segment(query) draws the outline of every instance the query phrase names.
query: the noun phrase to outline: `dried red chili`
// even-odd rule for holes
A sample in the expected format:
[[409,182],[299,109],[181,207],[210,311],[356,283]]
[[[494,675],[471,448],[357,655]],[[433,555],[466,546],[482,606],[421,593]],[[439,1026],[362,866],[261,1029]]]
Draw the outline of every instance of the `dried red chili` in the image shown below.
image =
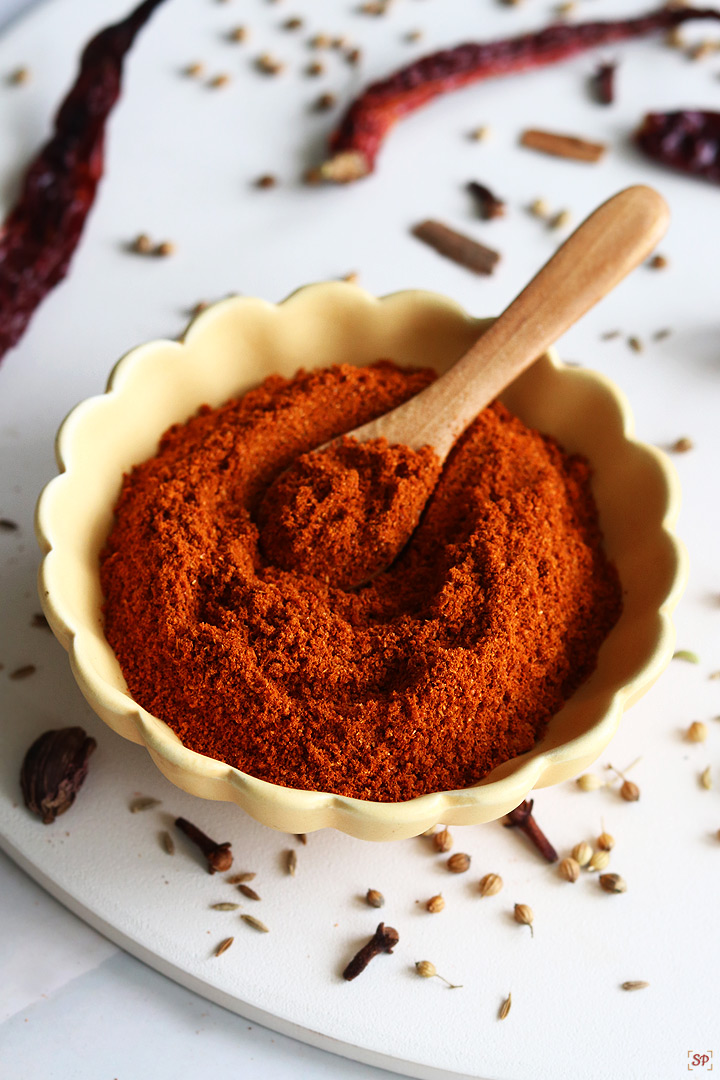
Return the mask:
[[720,113],[711,111],[685,110],[675,112],[647,114],[635,136],[636,143],[647,156],[663,164],[706,179],[714,183],[720,183]]
[[0,359],[19,340],[43,297],[65,276],[95,197],[97,186],[103,172],[105,123],[120,93],[123,61],[139,30],[162,0],[146,0],[125,19],[100,31],[87,45],[82,54],[78,76],[57,112],[52,136],[28,168],[19,199],[0,231]]
[[720,10],[677,7],[662,8],[639,17],[629,19],[557,24],[535,33],[484,43],[469,43],[426,56],[394,73],[386,79],[372,84],[351,104],[330,141],[332,156],[318,170],[322,179],[338,182],[353,181],[373,171],[377,155],[388,132],[399,119],[442,94],[490,77],[524,71],[558,62],[595,47],[669,30],[689,21],[706,18],[720,20]]

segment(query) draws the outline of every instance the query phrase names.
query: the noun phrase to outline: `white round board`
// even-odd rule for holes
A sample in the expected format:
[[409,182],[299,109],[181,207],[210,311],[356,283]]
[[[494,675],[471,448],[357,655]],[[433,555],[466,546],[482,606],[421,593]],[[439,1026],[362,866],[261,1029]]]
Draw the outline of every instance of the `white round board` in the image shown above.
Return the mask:
[[[511,8],[487,0],[397,1],[386,18],[363,17],[349,1],[299,0],[290,7],[251,0],[244,5],[168,0],[142,33],[128,64],[124,94],[109,125],[107,173],[68,278],[43,304],[24,339],[0,367],[0,516],[18,522],[18,532],[0,534],[0,684],[0,844],[26,871],[89,923],[153,967],[222,1005],[314,1045],[416,1077],[551,1078],[580,1071],[589,1079],[685,1076],[689,1052],[713,1048],[718,952],[715,931],[720,813],[720,682],[708,678],[720,665],[718,435],[717,188],[658,169],[635,152],[627,137],[646,110],[720,104],[720,88],[712,62],[692,64],[657,42],[618,46],[618,101],[608,110],[591,103],[584,85],[597,57],[469,89],[434,104],[392,132],[373,178],[348,188],[306,188],[298,177],[319,155],[338,112],[315,113],[311,106],[321,92],[332,90],[343,103],[364,83],[435,47],[520,32],[545,23],[551,9]],[[664,446],[687,434],[696,448],[677,460],[686,498],[680,528],[693,560],[690,584],[677,616],[680,646],[698,651],[699,665],[676,662],[626,720],[602,763],[634,766],[642,800],[627,805],[612,788],[584,795],[572,783],[538,793],[538,818],[562,854],[605,827],[618,838],[610,866],[628,880],[628,893],[609,897],[589,873],[569,886],[516,835],[496,824],[455,830],[455,849],[473,856],[469,873],[453,876],[425,839],[373,846],[330,831],[309,836],[307,845],[259,826],[234,807],[195,800],[165,782],[143,751],[107,731],[82,702],[60,645],[30,622],[37,609],[32,511],[39,489],[54,473],[52,441],[60,420],[77,401],[101,390],[114,359],[139,341],[178,333],[192,305],[236,290],[277,300],[302,283],[357,271],[364,286],[377,294],[414,286],[446,292],[480,316],[501,310],[561,239],[524,209],[537,196],[578,219],[613,192],[633,182],[655,183],[670,202],[674,222],[664,245],[670,264],[662,273],[641,269],[561,341],[561,355],[608,373],[631,397],[641,438]],[[126,12],[125,1],[52,0],[13,26],[0,42],[0,73],[28,65],[28,84],[0,87],[0,189],[6,207],[73,74],[79,49],[99,25]],[[41,730],[80,722],[99,741],[87,783],[70,813],[45,828],[22,807],[17,775],[24,750]],[[236,870],[255,870],[259,902],[244,898],[220,876],[210,877],[180,835],[171,858],[158,838],[179,813],[233,844]],[[418,244],[408,230],[427,216],[439,218],[503,252],[493,277],[479,279]],[[542,157],[516,145],[524,127],[544,127],[609,142],[607,159],[594,167]],[[343,983],[341,969],[381,918],[399,929],[395,954],[378,958],[354,984]],[[352,68],[334,51],[322,54],[326,74],[308,78],[308,36],[317,32],[345,35],[363,48],[363,63]],[[470,178],[485,182],[509,203],[505,219],[480,223],[463,187]],[[140,258],[124,248],[139,231],[177,245],[171,259]],[[644,10],[646,3],[580,4],[589,18]],[[414,961],[429,958],[460,990],[415,976]],[[287,62],[282,76],[262,77],[252,63],[265,50]],[[706,719],[711,732],[705,745],[687,744],[682,733],[692,719]],[[497,897],[481,899],[476,882],[492,870],[506,881]],[[515,901],[535,910],[535,937],[511,919]],[[138,794],[161,799],[159,807],[133,815],[127,807]],[[370,886],[383,891],[387,905],[377,912],[361,899]],[[247,44],[230,44],[226,32],[240,22],[251,30]],[[239,911],[257,915],[271,930],[261,935],[239,920]],[[189,80],[181,70],[195,59],[204,62],[207,79]],[[618,988],[625,979],[647,979],[649,988],[631,995]],[[276,188],[259,192],[252,183],[263,172],[278,176]],[[295,13],[306,19],[301,33],[284,31],[280,23]],[[440,891],[446,910],[430,916],[423,903]],[[232,80],[220,91],[208,87],[207,78],[227,72]],[[237,912],[216,912],[209,906],[227,899],[243,904]],[[711,764],[716,790],[705,791],[697,778]],[[287,875],[284,852],[297,850],[297,874]],[[26,663],[38,670],[23,681],[8,676]],[[509,990],[514,1004],[506,1021],[496,1017]],[[493,129],[483,143],[467,137],[483,124]],[[216,959],[213,950],[228,935],[233,947]],[[646,345],[639,355],[626,346],[632,334]],[[404,34],[418,27],[425,38],[409,45]],[[652,335],[667,326],[674,332],[660,343]]]

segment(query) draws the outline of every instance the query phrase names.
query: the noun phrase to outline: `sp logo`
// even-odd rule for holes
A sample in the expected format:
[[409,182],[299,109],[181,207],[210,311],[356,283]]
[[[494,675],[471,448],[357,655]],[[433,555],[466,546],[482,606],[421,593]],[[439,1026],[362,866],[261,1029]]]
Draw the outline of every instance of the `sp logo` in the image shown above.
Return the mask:
[[713,1051],[708,1051],[700,1052],[688,1051],[688,1063],[687,1067],[688,1071],[693,1071],[702,1069],[708,1072],[713,1070]]

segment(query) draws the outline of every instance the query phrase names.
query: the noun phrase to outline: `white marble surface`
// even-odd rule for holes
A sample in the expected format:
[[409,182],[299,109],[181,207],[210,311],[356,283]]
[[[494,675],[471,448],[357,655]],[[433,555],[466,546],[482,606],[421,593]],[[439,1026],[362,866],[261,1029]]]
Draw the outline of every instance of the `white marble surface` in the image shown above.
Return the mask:
[[[662,275],[641,270],[562,341],[561,352],[611,375],[630,395],[641,437],[661,445],[691,434],[697,450],[677,460],[686,496],[680,527],[692,559],[691,581],[677,616],[680,646],[698,650],[701,665],[674,664],[647,698],[629,713],[607,759],[623,766],[642,754],[634,774],[644,798],[631,807],[606,792],[583,797],[567,786],[539,793],[544,819],[562,851],[597,832],[601,815],[620,842],[612,864],[632,885],[627,894],[599,906],[587,880],[579,897],[493,826],[460,833],[479,869],[488,853],[536,910],[541,951],[509,954],[490,971],[483,963],[484,940],[503,938],[508,927],[484,915],[475,932],[475,908],[459,908],[455,942],[448,922],[426,939],[434,962],[456,969],[478,1006],[471,1017],[436,994],[419,1004],[415,982],[397,992],[398,1024],[418,1026],[417,1043],[436,1050],[468,1029],[488,1043],[472,1075],[531,1080],[569,1076],[673,1079],[687,1074],[688,1051],[720,1053],[717,1018],[720,771],[720,684],[707,677],[720,666],[720,580],[717,571],[720,337],[717,302],[718,190],[645,164],[624,140],[645,109],[720,104],[717,59],[694,65],[654,42],[618,47],[620,100],[610,111],[589,104],[582,89],[594,59],[582,58],[555,70],[488,84],[448,99],[406,122],[391,136],[376,178],[348,190],[306,191],[293,180],[320,147],[333,118],[308,114],[307,103],[327,88],[346,98],[359,84],[434,45],[519,31],[545,22],[551,9],[545,1],[511,9],[489,0],[398,0],[388,20],[359,17],[351,0],[236,1],[168,0],[139,43],[109,138],[108,174],[69,278],[43,305],[25,339],[0,368],[0,515],[19,521],[20,533],[0,536],[2,724],[15,735],[24,716],[34,730],[77,720],[81,707],[61,648],[41,631],[29,629],[37,555],[31,533],[35,494],[53,472],[52,434],[75,401],[100,390],[113,360],[137,341],[178,332],[187,306],[236,289],[277,300],[298,284],[359,269],[363,285],[377,293],[415,285],[448,293],[479,315],[496,312],[547,256],[556,240],[521,209],[539,194],[581,216],[614,190],[637,180],[656,183],[670,201],[674,225],[663,247],[672,264]],[[202,999],[119,950],[84,925],[0,854],[0,1080],[171,1080],[231,1070],[239,1075],[372,1077],[382,1072],[273,1033]],[[73,70],[78,47],[99,24],[126,10],[126,1],[51,0],[0,40],[0,73],[28,63],[34,76],[25,88],[0,87],[0,191],[7,200],[20,166],[37,146]],[[408,236],[408,225],[434,215],[502,249],[503,263],[494,278],[483,282],[426,251]],[[279,20],[297,12],[311,31],[346,33],[365,45],[367,60],[358,72],[327,56],[328,76],[316,81],[299,77],[304,41],[278,31]],[[531,155],[515,145],[524,126],[546,126],[610,140],[614,148],[602,166],[588,168]],[[510,201],[507,220],[477,224],[461,186],[473,175],[495,187]],[[122,243],[143,229],[178,243],[178,257],[163,263],[136,261],[120,251]],[[218,95],[178,77],[179,67],[197,58],[234,78]],[[279,80],[259,80],[246,58],[266,48],[288,59],[292,68]],[[581,0],[579,10],[590,18],[646,8],[642,1]],[[397,853],[424,892],[437,874],[403,848]],[[515,1006],[499,1035],[493,1011],[511,973]],[[254,41],[242,53],[222,40],[223,32],[240,21],[251,27]],[[639,356],[599,335],[616,327],[649,343]],[[684,743],[681,732],[693,718],[707,720],[711,737],[701,747]],[[275,192],[252,192],[251,178],[271,170],[284,181]],[[12,683],[6,673],[29,661],[39,665],[33,680]],[[616,986],[625,978],[648,978],[651,988],[626,996]],[[464,133],[485,122],[495,129],[488,143],[470,143]],[[426,30],[425,42],[408,46],[400,35],[418,25]],[[716,789],[703,792],[697,775],[712,764]],[[0,19],[6,20],[29,5],[3,0]],[[662,344],[649,344],[652,332],[667,324],[675,333]],[[368,1007],[374,983],[357,984],[359,1008]],[[9,781],[0,794],[9,810],[17,796]],[[550,935],[557,959],[540,962]],[[284,958],[268,959],[270,979]]]

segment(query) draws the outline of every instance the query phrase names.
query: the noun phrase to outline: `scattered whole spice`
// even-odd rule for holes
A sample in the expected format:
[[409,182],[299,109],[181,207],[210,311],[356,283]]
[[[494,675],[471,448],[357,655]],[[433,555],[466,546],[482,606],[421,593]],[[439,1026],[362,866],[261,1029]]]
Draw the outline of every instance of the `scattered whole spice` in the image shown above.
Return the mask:
[[708,733],[708,729],[706,724],[700,721],[693,721],[687,729],[686,735],[687,739],[692,742],[703,742],[707,739]]
[[186,819],[180,817],[175,820],[175,826],[188,837],[191,842],[197,845],[206,857],[209,873],[223,872],[229,869],[232,864],[233,859],[230,842],[217,843],[209,838],[205,833]]
[[[647,114],[635,135],[636,144],[650,158],[670,167],[720,184],[720,112],[693,110]],[[720,13],[712,12],[713,17],[720,18]]]
[[25,754],[20,773],[20,784],[25,804],[29,810],[41,817],[44,824],[48,825],[71,807],[87,775],[89,758],[97,746],[95,739],[87,736],[85,731],[79,727],[68,728],[47,731],[36,739]]
[[351,66],[355,66],[359,64],[362,58],[362,51],[356,47],[349,50],[346,54],[346,60]]
[[450,871],[457,874],[466,872],[470,868],[471,860],[471,856],[465,853],[459,853],[459,852],[452,855],[447,861],[447,866]]
[[208,85],[214,89],[225,88],[231,82],[230,76],[226,73],[219,73],[211,78]]
[[281,73],[285,67],[284,63],[267,53],[263,53],[257,58],[256,65],[259,71],[265,74],[273,76]]
[[580,867],[578,862],[573,857],[567,857],[559,862],[558,871],[561,877],[565,880],[572,883],[576,882],[580,873]]
[[707,766],[700,775],[700,782],[702,787],[707,790],[711,790],[713,786],[712,770],[711,766]]
[[131,246],[132,250],[136,253],[141,254],[149,254],[153,249],[153,245],[148,234],[142,233],[136,237]]
[[268,933],[269,929],[261,920],[247,913],[241,913],[240,918],[253,928],[262,933]]
[[294,849],[290,849],[285,854],[285,862],[287,873],[291,876],[295,876],[297,867],[297,855]]
[[694,449],[694,443],[689,437],[684,436],[677,439],[670,447],[671,451],[677,453],[685,453]]
[[328,92],[320,95],[317,99],[314,106],[315,110],[320,112],[327,111],[335,107],[337,100],[334,94]]
[[547,219],[551,210],[547,202],[544,198],[537,198],[529,205],[529,210],[532,215],[538,218]]
[[151,797],[138,797],[131,802],[129,806],[130,812],[134,814],[139,812],[143,812],[149,809],[151,809],[161,804],[161,800]]
[[587,792],[595,791],[605,786],[605,782],[599,775],[589,773],[582,775],[576,779],[576,784],[582,791]]
[[479,891],[483,897],[492,896],[500,892],[503,886],[503,881],[499,874],[490,873],[483,876],[479,883]]
[[261,189],[269,189],[275,187],[277,183],[277,180],[275,176],[271,174],[262,174],[255,182],[255,186]]
[[531,936],[534,936],[533,926],[534,916],[532,909],[527,904],[518,904],[516,903],[514,907],[514,917],[516,922],[522,925],[526,925],[530,928]]
[[257,892],[252,887],[244,883],[238,884],[238,890],[247,898],[258,902],[261,898]]
[[597,839],[597,845],[600,850],[611,851],[615,845],[615,840],[613,836],[607,832],[603,831]]
[[627,343],[631,350],[637,353],[640,353],[644,351],[644,347],[642,342],[637,336],[631,336],[627,338]]
[[444,828],[432,834],[433,844],[437,852],[444,853],[450,851],[454,843],[454,839],[448,828]]
[[34,613],[30,625],[34,628],[38,628],[46,630],[50,630],[51,629],[47,619],[43,613]]
[[623,878],[617,874],[601,874],[598,880],[601,887],[604,891],[611,893],[623,893],[627,890],[627,886]]
[[[553,714],[594,667],[599,644],[619,615],[622,599],[616,574],[603,553],[587,463],[522,424],[497,402],[484,410],[455,446],[409,545],[389,569],[357,592],[331,588],[320,578],[281,571],[260,550],[254,508],[275,476],[306,451],[402,403],[433,380],[430,371],[405,371],[386,361],[366,367],[340,366],[303,372],[289,380],[275,376],[218,409],[207,408],[162,436],[158,454],[126,475],[101,567],[106,632],[136,701],[169,724],[186,746],[275,784],[388,802],[477,784],[494,766],[531,748]],[[516,642],[519,629],[534,649],[519,665]],[[477,610],[489,611],[490,627],[478,625]],[[490,670],[478,661],[482,655],[495,657]],[[528,687],[527,663],[537,675]],[[492,571],[491,596],[484,584]]]
[[315,77],[322,75],[324,73],[325,69],[324,65],[319,61],[312,61],[306,68],[306,73],[308,76]]
[[19,526],[16,522],[6,518],[0,518],[0,532],[14,532],[18,530]]
[[222,902],[211,905],[211,909],[224,912],[234,911],[238,909],[239,905],[235,903],[229,902]]
[[507,998],[503,1002],[500,1007],[498,1015],[498,1019],[503,1020],[507,1017],[510,1011],[512,1003],[512,996],[509,992]]
[[591,872],[605,870],[609,864],[610,860],[610,856],[608,850],[600,850],[593,853],[593,854],[587,865],[587,870]]
[[707,9],[663,7],[637,18],[570,24],[555,24],[541,31],[504,40],[465,44],[425,56],[382,80],[372,84],[351,104],[330,141],[331,156],[320,168],[322,179],[346,183],[373,172],[377,156],[387,135],[397,121],[439,95],[496,75],[504,75],[552,64],[599,46],[668,31],[694,19],[705,18],[720,19],[720,12]]
[[198,60],[187,65],[185,69],[185,74],[191,78],[198,78],[204,74],[205,67],[203,63]]
[[313,48],[323,49],[331,47],[332,42],[330,37],[325,34],[317,34],[310,40],[310,46]]
[[36,666],[32,664],[28,664],[17,668],[10,672],[8,677],[12,680],[17,681],[21,681],[35,674],[37,670]]
[[9,77],[9,82],[13,85],[24,85],[30,81],[30,68],[23,66],[14,70]]
[[176,250],[174,243],[167,241],[163,241],[154,247],[153,254],[162,258],[172,256]]
[[283,22],[283,28],[290,31],[294,31],[303,27],[304,23],[302,18],[298,17],[291,17]]
[[520,139],[521,145],[550,155],[590,163],[596,163],[604,156],[606,149],[605,145],[580,138],[536,129],[528,129],[523,132]]
[[241,872],[229,876],[226,880],[228,884],[235,885],[239,885],[254,880],[257,875],[255,872]]
[[600,104],[605,105],[609,105],[613,103],[615,96],[615,77],[617,66],[615,63],[607,62],[597,65],[592,81],[592,86],[594,99]]
[[228,36],[230,40],[237,43],[244,42],[248,36],[247,28],[243,26],[239,26],[234,28],[230,31]]
[[120,93],[123,60],[140,29],[162,0],[145,0],[127,18],[98,32],[83,50],[78,76],[56,113],[52,135],[26,170],[19,197],[0,231],[0,358],[19,340],[44,296],[65,276],[93,202],[102,173],[106,121]]
[[620,796],[626,801],[630,802],[639,800],[640,796],[640,792],[638,786],[632,781],[625,780],[620,788]]
[[667,268],[669,264],[669,260],[665,255],[657,254],[650,259],[648,264],[651,269],[660,270]]
[[591,860],[593,853],[592,847],[586,842],[581,842],[574,847],[572,853],[572,857],[580,867],[586,866]]
[[375,889],[370,888],[367,892],[365,897],[366,901],[371,907],[377,908],[384,907],[385,899],[382,893]]
[[674,651],[672,659],[679,660],[693,664],[700,664],[700,659],[697,653],[690,650],[682,649]]
[[175,854],[175,845],[172,835],[167,831],[163,831],[160,835],[161,843],[166,853],[172,856]]
[[492,133],[491,127],[487,125],[481,125],[471,131],[470,136],[473,141],[480,142],[486,141]]
[[505,824],[507,828],[518,827],[548,862],[555,862],[558,858],[557,852],[537,824],[532,813],[535,800],[525,800],[520,805],[508,814]]
[[229,937],[220,942],[220,943],[215,950],[214,955],[215,957],[219,957],[221,955],[231,947],[234,941],[234,937]]
[[572,219],[571,212],[567,209],[562,209],[550,217],[548,224],[550,229],[557,229],[566,228],[570,223]]
[[476,181],[470,181],[467,185],[468,192],[472,195],[476,202],[480,217],[486,220],[504,216],[506,211],[506,206],[505,202],[495,196],[487,186]]
[[437,221],[427,220],[413,227],[412,234],[444,256],[478,274],[491,275],[500,259],[500,254],[467,236]]
[[378,926],[375,933],[368,943],[362,947],[346,967],[342,975],[345,980],[350,981],[357,977],[374,957],[384,952],[391,953],[399,940],[399,935],[396,929],[386,926],[381,922]]
[[434,964],[429,961],[420,961],[415,963],[415,968],[418,975],[423,978],[428,978],[437,977],[446,983],[449,988],[463,988],[456,984],[451,983],[441,975],[437,971]]
[[639,980],[625,981],[621,984],[621,988],[625,991],[631,991],[640,990],[648,987],[650,982]]
[[296,839],[303,845],[307,845],[307,836],[304,832],[299,834],[294,834]]
[[437,894],[429,899],[426,904],[427,911],[431,913],[438,913],[445,909],[445,901],[441,894]]

